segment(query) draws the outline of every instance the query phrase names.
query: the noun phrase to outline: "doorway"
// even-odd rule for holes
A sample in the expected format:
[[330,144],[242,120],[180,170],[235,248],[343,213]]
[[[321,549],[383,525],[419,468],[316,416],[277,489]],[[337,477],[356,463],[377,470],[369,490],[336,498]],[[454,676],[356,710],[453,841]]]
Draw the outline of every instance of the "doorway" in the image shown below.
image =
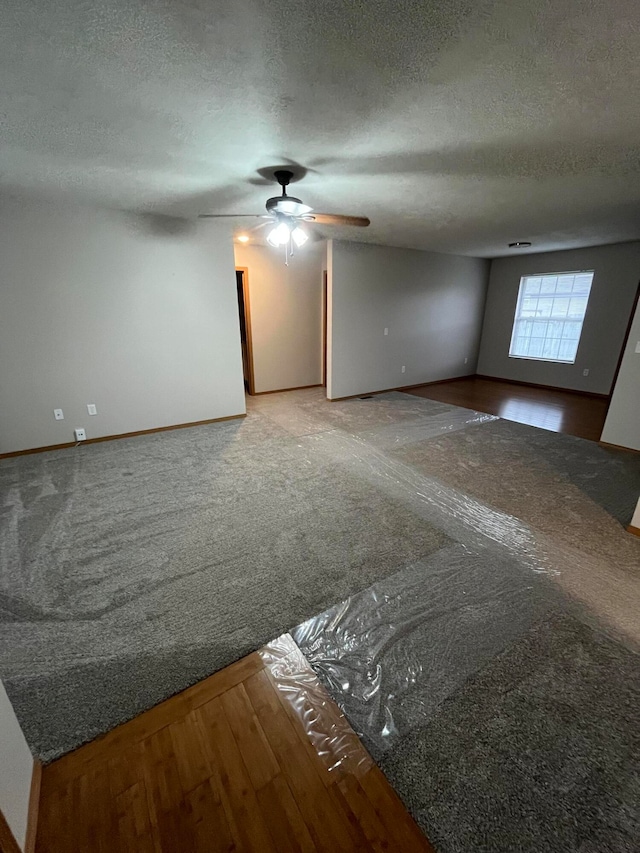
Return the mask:
[[236,268],[236,283],[239,317],[244,384],[246,392],[254,396],[253,353],[252,349],[249,292],[248,268]]

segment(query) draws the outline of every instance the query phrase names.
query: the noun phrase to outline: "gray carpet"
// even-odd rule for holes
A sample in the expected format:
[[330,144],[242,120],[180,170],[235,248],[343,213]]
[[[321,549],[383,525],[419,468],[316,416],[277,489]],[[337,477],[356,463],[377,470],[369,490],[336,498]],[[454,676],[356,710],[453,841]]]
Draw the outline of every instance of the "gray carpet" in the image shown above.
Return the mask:
[[415,398],[392,394],[376,403],[357,401],[331,405],[316,390],[256,403],[244,420],[4,460],[0,465],[1,514],[0,577],[0,672],[31,748],[46,761],[90,739],[235,660],[322,609],[448,543],[449,538],[385,488],[373,488],[357,469],[345,467],[331,447],[342,447],[336,420],[347,430],[408,420],[428,422],[432,411]]
[[[328,403],[319,389],[253,398],[245,420],[6,460],[0,463],[0,673],[33,751],[46,761],[113,727],[320,612],[402,572],[440,565],[441,624],[446,624],[465,589],[477,597],[485,584],[487,598],[450,621],[450,638],[477,619],[477,636],[495,624],[495,636],[442,691],[435,706],[544,614],[556,594],[575,599],[597,620],[607,619],[613,631],[632,633],[637,629],[637,546],[610,514],[612,489],[601,484],[615,477],[619,513],[640,490],[640,466],[629,456],[578,443],[570,466],[562,436],[552,436],[541,449],[537,429],[527,441],[496,418],[395,392],[368,399]],[[424,718],[412,713],[406,699],[406,725],[422,725]],[[543,579],[526,603],[528,579]],[[448,584],[447,569],[458,567],[457,583]],[[416,689],[429,691],[429,678],[417,679]],[[580,454],[591,459],[586,482]],[[548,496],[558,504],[549,513]]]
[[414,730],[381,760],[382,767],[440,853],[467,853],[481,850],[490,853],[578,853],[633,853],[640,849],[640,667],[638,655],[567,616],[557,616],[541,622],[456,693],[445,700],[427,724]]

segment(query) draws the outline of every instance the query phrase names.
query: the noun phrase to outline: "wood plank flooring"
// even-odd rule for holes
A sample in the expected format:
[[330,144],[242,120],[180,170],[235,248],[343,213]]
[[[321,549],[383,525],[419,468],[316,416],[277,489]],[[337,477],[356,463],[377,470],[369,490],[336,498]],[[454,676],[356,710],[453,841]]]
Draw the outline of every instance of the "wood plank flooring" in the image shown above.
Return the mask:
[[172,853],[239,851],[262,853],[297,851],[434,851],[288,635],[44,768],[36,853],[73,853],[81,851]]
[[548,430],[572,435],[595,441],[600,439],[610,399],[553,389],[522,385],[504,381],[474,377],[469,377],[448,382],[421,386],[408,390],[411,394],[496,415],[506,419]]

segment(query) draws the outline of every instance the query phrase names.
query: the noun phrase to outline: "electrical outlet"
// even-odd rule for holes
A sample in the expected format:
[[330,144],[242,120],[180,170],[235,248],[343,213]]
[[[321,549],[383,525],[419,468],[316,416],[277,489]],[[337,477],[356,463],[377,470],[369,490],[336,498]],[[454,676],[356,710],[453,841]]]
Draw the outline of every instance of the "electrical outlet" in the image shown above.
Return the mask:
[[406,366],[404,364],[401,369],[401,372],[404,374],[406,370]]
[[63,410],[61,409],[54,409],[54,416],[56,420],[63,420],[64,418]]
[[585,377],[589,375],[589,369],[584,369],[583,372],[583,376]]
[[635,353],[640,354],[640,341],[638,341],[635,348]]
[[94,416],[92,415],[97,415],[97,408],[95,404],[87,404],[87,406],[88,414]]
[[75,439],[77,442],[86,440],[86,432],[84,428],[76,428],[74,431]]
[[466,365],[468,362],[468,357],[465,357],[464,362]]
[[389,331],[387,327],[385,327],[384,330],[384,335],[386,336],[388,335],[388,331]]

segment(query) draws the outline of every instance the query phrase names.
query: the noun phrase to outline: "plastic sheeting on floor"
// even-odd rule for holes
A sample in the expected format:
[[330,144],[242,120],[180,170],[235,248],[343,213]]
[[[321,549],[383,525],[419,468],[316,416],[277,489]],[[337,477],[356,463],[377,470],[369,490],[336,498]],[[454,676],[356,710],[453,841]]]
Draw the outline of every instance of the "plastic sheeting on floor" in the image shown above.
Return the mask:
[[343,770],[359,776],[372,766],[371,758],[362,747],[344,716],[329,699],[326,691],[298,647],[289,634],[285,634],[258,650],[270,674],[272,680],[292,713],[301,723],[312,747],[330,773]]
[[[633,699],[640,625],[638,618],[638,548],[616,520],[637,480],[636,461],[610,455],[592,443],[501,422],[494,424],[461,410],[447,427],[448,412],[435,413],[428,423],[401,422],[331,435],[331,451],[344,473],[352,470],[447,536],[450,542],[296,627],[291,634],[321,680],[441,853],[482,849],[490,853],[512,853],[514,838],[522,851],[588,850],[588,839],[616,838],[611,850],[636,849],[639,829],[631,754],[637,704]],[[310,455],[328,453],[329,433],[300,437]]]
[[560,594],[549,579],[492,550],[473,549],[459,544],[443,549],[367,589],[297,627],[291,634],[374,756],[379,757],[400,737],[426,721],[442,701],[500,652],[523,635],[534,623],[559,606]]

